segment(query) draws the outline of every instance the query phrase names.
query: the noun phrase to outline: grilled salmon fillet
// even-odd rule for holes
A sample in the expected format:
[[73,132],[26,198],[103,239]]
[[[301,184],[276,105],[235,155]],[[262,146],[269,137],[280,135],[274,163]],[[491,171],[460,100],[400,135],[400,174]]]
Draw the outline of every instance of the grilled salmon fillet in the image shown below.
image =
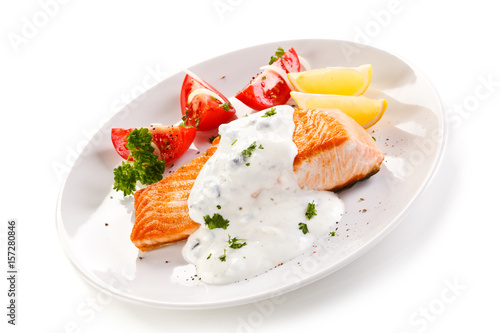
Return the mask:
[[378,172],[384,156],[368,132],[342,111],[334,109],[315,109],[311,110],[297,109],[294,113],[295,130],[293,136],[293,140],[299,150],[294,162],[294,171],[298,178],[299,186],[307,189],[336,191],[353,184]]
[[[299,150],[294,162],[294,171],[298,178],[299,186],[306,189],[325,190],[339,190],[378,172],[384,156],[370,135],[351,118],[339,110],[329,109],[296,109],[293,118],[295,125],[293,140]],[[197,176],[205,163],[216,150],[220,140],[216,139],[211,147],[202,155],[158,182],[136,192],[134,205],[135,211],[135,221],[131,235],[132,242],[142,251],[148,251],[186,238],[199,228],[199,224],[190,219],[187,201]]]
[[213,141],[213,145],[203,154],[193,160],[162,180],[136,192],[134,198],[135,221],[130,237],[133,243],[142,251],[148,251],[165,245],[174,242],[186,239],[189,235],[198,229],[199,224],[190,219],[187,201],[195,180],[203,166],[216,150],[219,142],[218,137]]

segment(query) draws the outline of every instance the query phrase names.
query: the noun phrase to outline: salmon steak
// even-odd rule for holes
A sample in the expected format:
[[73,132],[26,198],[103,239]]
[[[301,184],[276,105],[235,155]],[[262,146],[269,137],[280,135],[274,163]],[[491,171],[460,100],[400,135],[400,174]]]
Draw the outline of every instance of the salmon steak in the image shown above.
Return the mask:
[[[293,140],[298,150],[293,163],[293,169],[300,187],[306,189],[338,191],[371,176],[379,171],[384,155],[367,131],[340,110],[330,109],[294,109],[293,120],[295,125]],[[135,221],[130,238],[138,249],[146,251],[161,247],[170,243],[187,239],[200,226],[189,217],[188,201],[189,195],[197,177],[206,162],[216,152],[219,140],[215,139],[211,147],[202,155],[196,158],[162,180],[136,192],[134,196]]]

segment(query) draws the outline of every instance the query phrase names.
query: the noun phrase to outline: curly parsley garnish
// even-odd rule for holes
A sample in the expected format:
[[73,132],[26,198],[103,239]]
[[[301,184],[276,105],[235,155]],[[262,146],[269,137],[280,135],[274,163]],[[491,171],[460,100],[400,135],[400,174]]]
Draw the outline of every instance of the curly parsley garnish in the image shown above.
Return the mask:
[[299,229],[304,233],[302,234],[307,234],[309,231],[307,225],[308,224],[303,223],[299,223]]
[[276,114],[276,107],[275,109],[274,107],[270,109],[264,113],[265,114],[261,116],[263,117],[270,117]]
[[316,212],[315,205],[314,201],[313,199],[312,203],[308,203],[307,209],[306,210],[305,215],[309,220],[313,217],[317,215],[317,210]]
[[[230,237],[232,236],[228,235],[228,241],[229,247],[234,249],[238,249],[248,244],[246,242],[246,239],[237,239],[236,237],[232,238]],[[240,242],[243,241],[243,243],[237,243]]]
[[136,188],[137,181],[145,185],[149,185],[159,181],[163,178],[163,173],[165,170],[165,161],[159,160],[157,155],[154,154],[154,149],[152,145],[152,135],[147,128],[133,129],[127,136],[127,142],[126,147],[130,150],[130,154],[127,160],[123,161],[121,165],[114,169],[114,184],[113,189],[123,192],[125,196],[135,193]]
[[278,47],[277,52],[276,50],[275,55],[271,56],[270,60],[269,65],[271,65],[281,57],[285,52],[282,47]]
[[229,225],[229,221],[223,218],[221,214],[216,213],[211,217],[207,215],[203,217],[206,225],[207,225],[210,230],[217,228],[221,228],[225,230],[228,226]]

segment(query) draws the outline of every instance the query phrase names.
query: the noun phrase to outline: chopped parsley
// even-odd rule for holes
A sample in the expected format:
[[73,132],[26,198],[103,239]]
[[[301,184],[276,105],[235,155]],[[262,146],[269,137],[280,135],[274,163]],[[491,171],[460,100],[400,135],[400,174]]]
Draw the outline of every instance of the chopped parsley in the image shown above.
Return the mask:
[[305,214],[306,216],[309,220],[313,217],[317,215],[317,212],[316,212],[314,200],[313,199],[312,203],[308,203],[308,205]]
[[[259,149],[263,149],[265,148],[261,145],[260,144],[257,148],[257,144],[255,140],[247,149],[243,150],[241,154],[243,157],[247,157],[247,158],[251,157],[253,152],[258,148]],[[249,165],[249,163],[246,164]]]
[[215,206],[219,209],[221,209],[221,206],[219,205]]
[[299,229],[304,233],[302,234],[307,234],[309,231],[307,225],[308,224],[303,223],[299,223]]
[[237,141],[239,139],[235,139],[232,143],[231,145],[234,145]]
[[224,249],[224,254],[219,257],[219,258],[221,262],[225,262],[226,260],[226,249]]
[[270,60],[269,65],[271,65],[281,57],[285,52],[282,47],[278,47],[277,52],[276,50],[275,55],[271,56]]
[[265,112],[263,116],[261,117],[270,117],[276,114],[276,108],[274,107]]
[[206,260],[207,258],[207,260],[211,258],[212,254],[211,252],[207,257]]
[[335,236],[335,234],[337,233],[333,232],[328,233],[331,235],[329,236],[333,236],[331,237]]
[[229,109],[231,105],[229,102],[225,102],[225,103],[218,105],[221,107],[226,111],[229,111]]
[[[228,241],[229,247],[234,249],[238,249],[248,244],[246,242],[246,239],[237,239],[236,237],[232,238],[230,237],[232,236],[228,235]],[[237,243],[241,241],[243,241],[243,243]]]
[[229,225],[229,221],[223,218],[221,214],[215,213],[211,218],[208,214],[203,217],[206,225],[207,225],[210,230],[217,228],[221,228],[225,230],[228,226]]
[[257,144],[255,140],[248,148],[242,151],[241,155],[245,157],[251,157],[253,151],[257,148]]
[[136,188],[136,183],[139,182],[145,185],[149,185],[159,181],[163,178],[163,173],[165,170],[165,161],[159,160],[157,155],[154,154],[154,149],[152,145],[152,134],[147,128],[133,129],[127,136],[127,142],[126,147],[130,150],[130,154],[126,161],[123,161],[121,165],[114,169],[114,184],[113,189],[124,192],[124,197],[135,192]]

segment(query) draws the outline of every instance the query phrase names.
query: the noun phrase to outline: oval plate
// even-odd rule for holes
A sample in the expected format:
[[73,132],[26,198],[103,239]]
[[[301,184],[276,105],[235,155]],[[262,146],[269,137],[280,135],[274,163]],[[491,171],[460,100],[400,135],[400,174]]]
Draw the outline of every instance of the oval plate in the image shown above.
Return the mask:
[[[111,127],[140,127],[155,123],[172,124],[180,121],[179,93],[185,73],[180,72],[156,85],[115,115],[92,139],[81,153],[67,177],[60,194],[57,207],[57,227],[63,247],[75,267],[90,283],[119,298],[146,305],[170,308],[198,309],[230,306],[252,302],[279,295],[310,283],[332,273],[362,255],[399,223],[410,206],[422,192],[430,180],[437,166],[444,147],[445,130],[443,114],[439,98],[428,80],[412,66],[390,53],[371,47],[343,41],[329,40],[292,40],[256,46],[229,53],[201,63],[188,69],[211,84],[233,102],[240,115],[250,111],[232,97],[249,82],[279,46],[285,49],[292,47],[315,68],[334,66],[357,66],[368,63],[373,64],[373,80],[365,95],[369,97],[385,98],[389,104],[383,118],[369,131],[386,156],[378,174],[338,194],[346,205],[346,212],[339,224],[335,236],[326,235],[317,241],[316,246],[307,253],[261,275],[241,282],[222,286],[204,284],[197,278],[194,266],[186,264],[181,254],[183,242],[146,253],[139,252],[129,239],[133,223],[133,200],[113,191],[113,169],[121,163],[120,157],[116,154],[109,138]],[[208,134],[199,136],[185,157],[186,162],[208,146]]]

